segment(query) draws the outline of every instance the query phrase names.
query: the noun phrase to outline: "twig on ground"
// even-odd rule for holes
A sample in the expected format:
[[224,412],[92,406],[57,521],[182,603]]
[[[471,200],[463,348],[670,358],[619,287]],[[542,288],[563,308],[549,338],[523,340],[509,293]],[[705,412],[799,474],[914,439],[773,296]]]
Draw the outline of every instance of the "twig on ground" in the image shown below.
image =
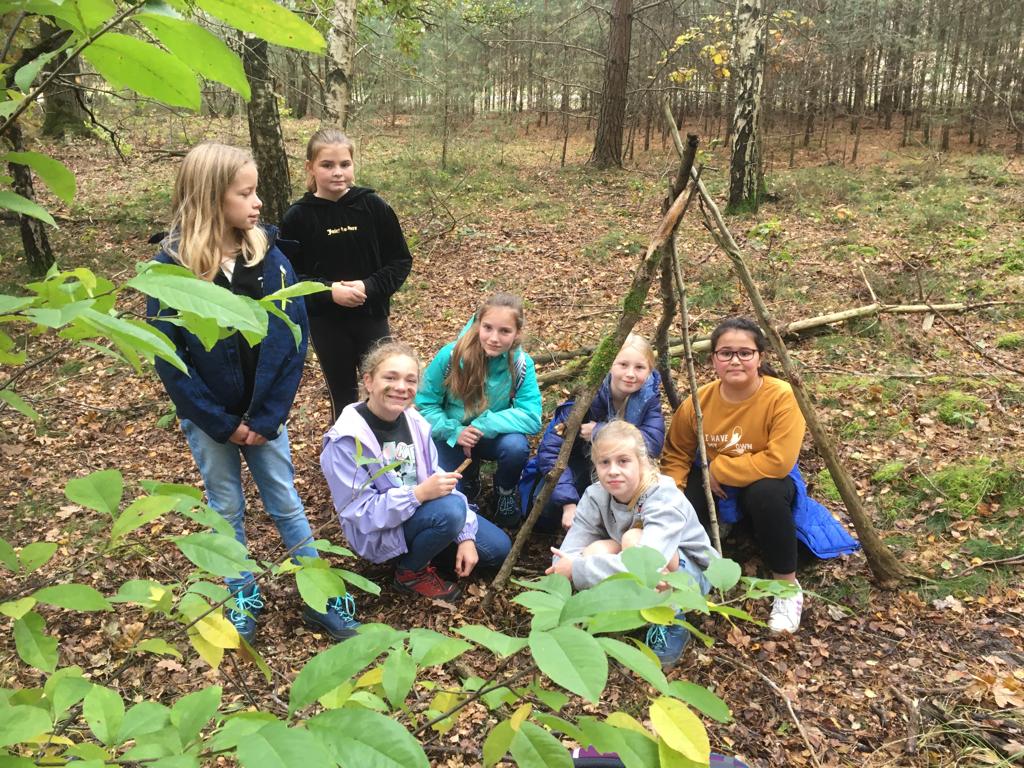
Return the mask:
[[971,339],[966,336],[955,326],[937,309],[928,304],[929,307],[935,316],[939,319],[948,327],[971,349],[981,356],[999,367],[1014,373],[1020,376],[1024,376],[1024,370],[1016,368],[1005,363],[990,354]]
[[814,764],[818,768],[823,767],[801,721],[797,715],[790,699],[778,684],[762,672],[739,661],[729,656],[719,655],[715,658],[728,662],[736,667],[761,678],[784,702],[790,715],[802,738]]
[[903,750],[907,754],[913,755],[917,753],[917,742],[920,731],[920,713],[918,707],[918,703],[904,693],[895,685],[891,689],[895,696],[903,702],[907,709],[907,717],[908,721],[907,725],[908,735]]

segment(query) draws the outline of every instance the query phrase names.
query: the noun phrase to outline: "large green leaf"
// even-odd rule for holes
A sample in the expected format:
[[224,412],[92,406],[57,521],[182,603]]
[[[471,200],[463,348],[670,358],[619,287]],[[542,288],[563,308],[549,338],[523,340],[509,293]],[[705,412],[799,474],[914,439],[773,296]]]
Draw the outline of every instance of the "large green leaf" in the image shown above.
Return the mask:
[[615,752],[627,768],[648,768],[659,765],[657,744],[651,737],[625,728],[618,728],[609,723],[598,721],[592,718],[582,718],[579,723],[589,742],[600,752]]
[[53,542],[38,541],[29,544],[22,548],[18,554],[22,569],[27,573],[34,571],[50,560],[58,548],[57,544]]
[[410,631],[412,657],[420,666],[426,667],[444,664],[459,656],[472,648],[470,644],[462,640],[444,635],[428,629],[417,628]]
[[593,702],[597,702],[607,682],[608,668],[607,656],[595,638],[578,628],[571,626],[562,626],[546,631],[532,631],[529,637],[529,646],[534,659],[540,669],[553,681],[564,688]]
[[84,698],[92,687],[92,682],[82,677],[82,669],[76,666],[60,668],[47,679],[44,689],[46,697],[50,700],[51,714],[56,719],[61,719],[65,712]]
[[45,65],[54,58],[59,55],[64,48],[54,51],[50,51],[42,54],[20,68],[15,74],[14,81],[17,86],[23,93],[28,94],[36,77]]
[[713,558],[710,563],[704,574],[708,581],[717,589],[724,591],[731,589],[739,580],[742,574],[740,565],[732,560],[724,558]]
[[18,569],[18,556],[16,552],[9,542],[0,537],[0,561],[9,571],[16,572]]
[[115,521],[111,530],[111,541],[115,541],[130,532],[157,519],[175,507],[179,500],[170,496],[144,496],[133,501]]
[[390,718],[369,710],[358,708],[345,708],[324,712],[311,719],[307,724],[310,731],[325,744],[332,757],[341,765],[362,768],[427,768],[429,763],[420,744],[407,730]]
[[201,102],[200,89],[191,68],[178,58],[149,43],[120,33],[107,32],[84,50],[83,55],[114,88],[127,88],[170,105],[198,110]]
[[11,191],[4,190],[0,192],[0,209],[6,209],[38,219],[52,226],[57,227],[56,222],[46,209],[41,206],[37,203]]
[[64,3],[67,14],[60,17],[69,20],[74,28],[85,36],[97,30],[115,15],[117,9],[112,0],[71,0]]
[[659,662],[639,649],[633,646],[613,638],[601,637],[597,640],[608,655],[652,685],[657,690],[661,693],[667,693],[669,689],[668,683]]
[[39,602],[67,609],[81,611],[103,611],[112,610],[112,606],[101,593],[91,586],[80,584],[61,584],[41,588],[31,596]]
[[129,708],[125,714],[120,726],[117,739],[120,743],[130,739],[135,740],[140,736],[157,732],[166,727],[170,720],[170,710],[165,706],[155,701],[142,701]]
[[268,320],[266,312],[257,302],[245,299],[216,284],[182,273],[181,268],[170,268],[166,265],[154,264],[129,281],[127,285],[147,295],[157,299],[165,305],[176,310],[215,319],[219,326],[262,335],[266,335]]
[[121,472],[115,469],[94,472],[86,476],[69,480],[65,487],[65,494],[68,499],[85,507],[108,514],[112,517],[116,516],[123,494],[124,484]]
[[50,730],[52,724],[45,710],[32,706],[20,705],[0,710],[0,747],[16,744],[27,740],[45,733]]
[[102,743],[109,746],[117,743],[117,737],[125,715],[124,703],[120,695],[114,690],[99,685],[95,685],[85,697],[83,704],[83,715],[93,734]]
[[506,753],[516,732],[512,728],[510,720],[504,720],[496,725],[488,734],[484,742],[482,750],[483,754],[483,760],[485,768],[490,768],[502,759]]
[[669,593],[660,593],[636,581],[631,577],[618,578],[612,577],[589,589],[583,590],[572,596],[565,604],[561,613],[560,622],[578,621],[602,613],[626,610],[640,610],[662,604],[670,598]]
[[168,337],[160,330],[142,321],[117,317],[91,309],[86,309],[75,318],[73,328],[110,339],[123,351],[141,355],[151,362],[158,356],[180,370],[187,373],[187,368],[178,356],[175,348]]
[[568,750],[550,733],[536,724],[527,721],[522,723],[510,742],[509,750],[520,768],[572,768],[573,762]]
[[32,421],[37,421],[42,418],[38,412],[16,392],[10,389],[4,389],[0,391],[0,399],[16,411]]
[[482,625],[466,625],[454,630],[476,644],[482,646],[497,655],[502,657],[509,656],[523,649],[527,644],[527,640],[523,638],[515,638]]
[[313,702],[321,696],[337,687],[369,664],[385,649],[403,635],[385,624],[363,625],[356,637],[351,638],[322,652],[306,663],[293,683],[290,696],[289,709],[293,711]]
[[305,565],[296,572],[296,586],[305,603],[315,611],[323,612],[329,599],[346,594],[345,582],[339,574],[331,569],[327,561],[317,558],[305,558]]
[[145,12],[136,15],[135,19],[141,23],[160,39],[161,43],[175,55],[207,79],[222,83],[233,89],[247,101],[251,98],[250,87],[240,60],[222,40],[204,28],[190,21],[167,14]]
[[46,672],[51,673],[55,670],[57,662],[57,640],[45,634],[45,622],[41,616],[34,612],[30,612],[14,622],[14,634],[16,649],[19,656],[26,664]]
[[731,713],[727,704],[719,697],[707,688],[688,681],[677,680],[670,683],[667,693],[671,696],[682,700],[701,711],[706,715],[720,722],[726,723],[731,721]]
[[399,708],[404,702],[415,680],[417,668],[415,663],[409,654],[402,647],[392,649],[383,665],[382,686],[387,697],[393,708]]
[[237,745],[237,757],[243,768],[310,768],[314,766],[331,766],[333,762],[321,742],[308,729],[290,728],[283,722],[272,722],[265,725]]
[[44,154],[27,152],[7,152],[0,160],[17,163],[31,167],[52,192],[66,203],[72,202],[76,192],[76,176],[63,163]]
[[209,533],[197,533],[174,538],[173,541],[187,558],[196,565],[215,575],[232,578],[238,578],[242,572],[254,570],[257,564],[249,558],[246,548],[235,539],[221,534]]
[[[381,591],[380,587],[376,584],[360,574],[344,569],[334,569],[341,574],[348,586],[354,587],[372,595],[379,595]],[[340,554],[348,553],[344,556],[353,556],[351,552],[344,551]]]
[[701,765],[705,765],[709,762],[710,746],[706,729],[697,716],[683,703],[675,699],[660,697],[651,704],[649,711],[652,726],[658,735],[667,745],[687,758]]
[[271,0],[198,0],[197,5],[208,13],[239,29],[253,34],[269,42],[286,47],[318,53],[324,52],[325,44],[322,34],[297,16]]
[[221,701],[222,689],[218,686],[211,686],[187,695],[175,702],[170,713],[170,719],[172,724],[177,727],[183,743],[187,744],[197,737],[202,729],[216,713]]

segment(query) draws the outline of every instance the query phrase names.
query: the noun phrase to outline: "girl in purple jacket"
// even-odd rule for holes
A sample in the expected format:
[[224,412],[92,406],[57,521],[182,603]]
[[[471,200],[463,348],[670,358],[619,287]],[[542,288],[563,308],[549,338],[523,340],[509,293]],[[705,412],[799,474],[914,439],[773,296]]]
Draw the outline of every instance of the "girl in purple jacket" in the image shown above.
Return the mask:
[[362,557],[375,563],[396,559],[395,584],[399,589],[431,598],[457,599],[462,589],[439,575],[434,564],[440,564],[458,577],[468,577],[477,565],[491,570],[500,566],[512,546],[506,533],[476,513],[456,486],[461,474],[440,469],[429,423],[412,407],[420,381],[420,362],[413,348],[400,342],[386,341],[366,354],[361,367],[365,400],[345,407],[334,426],[325,434],[321,463],[348,543]]

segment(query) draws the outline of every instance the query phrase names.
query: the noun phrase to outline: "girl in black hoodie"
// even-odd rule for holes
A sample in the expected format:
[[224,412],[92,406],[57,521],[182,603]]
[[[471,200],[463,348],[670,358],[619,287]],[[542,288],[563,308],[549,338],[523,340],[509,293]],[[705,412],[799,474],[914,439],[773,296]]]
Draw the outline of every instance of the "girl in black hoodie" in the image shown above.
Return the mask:
[[300,242],[300,252],[292,261],[299,279],[318,281],[330,286],[332,291],[306,296],[313,345],[327,382],[334,419],[348,403],[357,402],[357,364],[378,339],[389,335],[390,296],[402,286],[411,268],[412,258],[394,210],[372,189],[354,186],[354,145],[340,130],[327,128],[315,132],[306,146],[307,193],[287,210],[281,224],[281,237]]

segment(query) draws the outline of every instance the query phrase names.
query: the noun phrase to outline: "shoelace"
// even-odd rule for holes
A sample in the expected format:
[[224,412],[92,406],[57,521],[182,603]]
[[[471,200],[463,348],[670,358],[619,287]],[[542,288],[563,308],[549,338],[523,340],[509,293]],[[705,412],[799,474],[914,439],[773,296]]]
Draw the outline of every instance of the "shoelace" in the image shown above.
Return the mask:
[[667,647],[667,636],[665,626],[659,625],[654,625],[649,628],[647,635],[647,644],[653,651],[664,651]]
[[229,620],[235,625],[236,629],[243,629],[247,621],[251,618],[250,614],[254,616],[256,612],[265,607],[258,590],[254,590],[252,594],[246,595],[240,591],[235,595],[236,608],[229,611]]
[[328,610],[333,609],[343,618],[349,621],[355,621],[356,604],[354,598],[347,593],[343,596],[335,597],[328,601]]

